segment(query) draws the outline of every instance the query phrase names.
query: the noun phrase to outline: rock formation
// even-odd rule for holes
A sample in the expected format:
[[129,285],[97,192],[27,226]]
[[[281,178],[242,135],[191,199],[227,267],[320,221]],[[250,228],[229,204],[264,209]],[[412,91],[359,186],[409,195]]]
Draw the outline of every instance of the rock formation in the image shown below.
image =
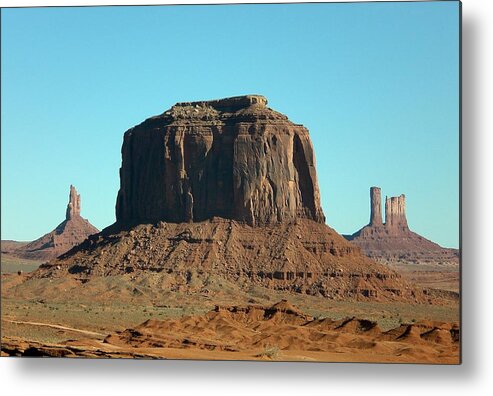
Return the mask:
[[396,197],[386,197],[385,208],[385,223],[386,227],[390,230],[395,230],[397,233],[399,230],[405,232],[408,228],[405,205],[405,195],[401,194],[400,196]]
[[267,107],[267,100],[262,96],[251,95],[211,101],[179,103],[160,115],[149,119],[125,133],[122,151],[121,183],[116,205],[116,223],[57,260],[41,266],[33,277],[73,277],[87,282],[94,277],[121,275],[138,276],[143,273],[156,273],[163,281],[167,290],[202,290],[207,293],[211,279],[221,278],[247,288],[256,285],[284,291],[303,293],[337,299],[357,299],[427,301],[423,293],[400,279],[399,275],[365,257],[358,248],[324,224],[325,219],[321,208],[313,148],[307,129],[291,122],[283,115]]
[[70,187],[69,202],[67,206],[66,213],[66,220],[70,220],[76,217],[80,217],[80,196],[77,192],[74,186],[71,185]]
[[406,216],[405,195],[403,194],[397,197],[386,197],[385,206],[385,224],[381,223],[381,203],[380,198],[381,190],[377,187],[370,187],[371,215],[370,223],[352,235],[344,235],[347,239],[360,248],[368,257],[384,262],[392,261],[440,263],[458,262],[459,254],[457,250],[444,248],[433,242],[413,232],[409,229]]
[[306,128],[291,122],[283,115],[268,108],[266,98],[255,95],[208,101],[179,103],[161,115],[149,119],[125,133],[122,151],[121,184],[116,207],[117,222],[121,224],[135,224],[162,221],[177,223],[210,219],[215,216],[232,219],[255,226],[283,222],[291,222],[298,218],[308,218],[323,224],[325,219],[321,208],[313,148]]
[[66,219],[61,223],[52,231],[32,242],[25,244],[14,250],[7,253],[24,259],[43,260],[50,260],[66,252],[83,241],[90,235],[98,233],[100,231],[88,222],[88,220],[84,219],[80,216],[80,196],[72,185],[70,187],[69,200],[66,211]]
[[382,226],[381,201],[381,189],[377,187],[371,187],[370,191],[371,203],[371,209],[370,226]]

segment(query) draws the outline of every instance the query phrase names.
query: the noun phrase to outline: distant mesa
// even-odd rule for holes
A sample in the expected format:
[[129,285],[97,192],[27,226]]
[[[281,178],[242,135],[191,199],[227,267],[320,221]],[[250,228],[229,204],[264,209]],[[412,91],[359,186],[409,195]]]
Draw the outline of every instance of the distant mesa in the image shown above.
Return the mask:
[[[122,165],[120,171],[120,187],[116,204],[116,223],[56,260],[41,266],[32,277],[71,277],[88,281],[95,277],[124,275],[132,277],[153,273],[166,278],[165,289],[205,293],[212,292],[215,279],[223,279],[246,288],[256,285],[282,291],[322,296],[335,299],[354,299],[428,301],[422,291],[412,287],[396,273],[364,256],[359,249],[325,224],[316,173],[314,150],[308,131],[304,126],[293,123],[284,115],[267,107],[267,99],[259,94],[207,101],[178,103],[162,114],[148,119],[125,133],[122,149]],[[396,203],[396,224],[400,207]]]
[[2,253],[6,253],[21,258],[35,260],[49,260],[57,257],[68,251],[85,240],[90,235],[98,233],[100,231],[88,221],[80,216],[81,202],[80,196],[77,192],[74,186],[70,185],[69,201],[66,210],[66,217],[64,221],[58,225],[55,229],[36,240],[29,243],[13,243],[13,241],[2,241]]
[[406,214],[405,194],[395,197],[386,197],[385,204],[385,223],[382,222],[382,214],[381,189],[377,187],[370,187],[370,223],[352,235],[345,235],[346,239],[360,247],[365,254],[371,258],[386,262],[391,261],[402,261],[418,263],[428,262],[435,263],[458,262],[459,253],[457,249],[444,248],[414,232],[409,229]]
[[381,189],[378,187],[371,187],[370,189],[371,211],[369,227],[378,228],[383,227],[390,234],[406,234],[409,230],[406,215],[406,211],[405,194],[395,197],[386,197],[385,204],[385,224],[382,223],[382,217],[381,210],[382,206],[381,201]]

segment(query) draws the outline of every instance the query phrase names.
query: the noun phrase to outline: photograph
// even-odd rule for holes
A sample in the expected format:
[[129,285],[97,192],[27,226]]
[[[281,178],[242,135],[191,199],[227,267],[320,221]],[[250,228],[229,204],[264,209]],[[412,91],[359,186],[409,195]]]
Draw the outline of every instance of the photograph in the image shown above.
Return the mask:
[[1,8],[1,359],[58,358],[455,365],[462,364],[461,279],[461,58],[462,4],[458,1],[373,1],[365,2],[9,7]]

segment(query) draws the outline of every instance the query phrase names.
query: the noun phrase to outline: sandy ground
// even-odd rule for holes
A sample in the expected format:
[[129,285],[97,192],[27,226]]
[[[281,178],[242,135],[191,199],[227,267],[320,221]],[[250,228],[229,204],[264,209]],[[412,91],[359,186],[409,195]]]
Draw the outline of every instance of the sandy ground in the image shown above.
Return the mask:
[[433,263],[420,264],[405,262],[389,263],[390,268],[395,270],[400,273],[403,277],[415,284],[428,288],[433,288],[448,291],[459,292],[460,278],[459,263],[449,263],[445,264]]
[[243,307],[218,307],[205,314],[162,320],[150,319],[135,327],[111,333],[105,337],[95,332],[44,323],[3,321],[29,327],[44,327],[63,330],[73,334],[77,333],[92,337],[73,339],[57,343],[45,343],[29,341],[14,337],[4,337],[2,341],[2,355],[7,356],[29,356],[127,358],[199,359],[212,360],[264,360],[287,361],[413,363],[446,364],[459,364],[459,328],[457,323],[435,322],[424,322],[404,324],[389,330],[382,330],[377,322],[352,318],[337,320],[325,318],[313,318],[284,300],[270,307],[251,305]]
[[16,273],[19,271],[26,272],[30,272],[38,268],[44,261],[40,260],[21,259],[10,254],[6,254],[2,253],[1,256],[1,274],[12,273]]
[[[137,281],[124,277],[108,277],[76,287],[71,280],[25,282],[25,275],[2,275],[1,325],[2,339],[2,355],[30,355],[88,357],[229,360],[250,360],[408,363],[459,364],[460,347],[457,340],[459,315],[458,299],[451,299],[448,304],[411,304],[392,302],[335,301],[313,296],[278,292],[260,287],[243,290],[225,280],[217,280],[207,294],[199,295],[186,290],[171,292],[154,290],[154,275]],[[255,323],[229,317],[209,318],[215,306],[252,306],[269,307],[284,299],[294,306],[304,322],[275,321],[260,319]],[[458,289],[458,268],[404,267],[397,270],[418,284],[452,290]],[[310,320],[340,321],[352,317],[376,323],[379,332],[370,333],[329,328],[318,328],[305,324]],[[144,338],[123,336],[136,333],[147,334]],[[393,338],[389,337],[388,331],[402,332]],[[233,340],[236,349],[224,345]],[[193,335],[204,335],[205,339],[196,339]]]

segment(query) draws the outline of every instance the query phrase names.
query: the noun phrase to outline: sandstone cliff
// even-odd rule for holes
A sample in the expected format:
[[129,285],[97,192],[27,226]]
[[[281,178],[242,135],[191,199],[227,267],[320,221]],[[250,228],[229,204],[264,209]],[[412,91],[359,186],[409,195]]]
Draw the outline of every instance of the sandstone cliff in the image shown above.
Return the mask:
[[396,197],[386,197],[385,208],[385,216],[386,220],[385,225],[387,229],[391,230],[396,233],[401,232],[406,232],[408,229],[406,214],[405,201],[405,195],[401,194],[400,196]]
[[251,95],[210,101],[179,103],[161,115],[149,119],[125,133],[122,151],[121,184],[116,207],[117,222],[121,224],[134,224],[163,221],[176,223],[207,220],[215,216],[236,220],[254,226],[293,221],[297,218],[308,218],[320,223],[325,221],[321,206],[315,167],[314,153],[307,129],[290,121],[283,115],[267,107],[267,99],[257,95]]
[[370,226],[382,226],[381,199],[381,189],[377,187],[371,187],[370,191],[371,203],[371,209]]

